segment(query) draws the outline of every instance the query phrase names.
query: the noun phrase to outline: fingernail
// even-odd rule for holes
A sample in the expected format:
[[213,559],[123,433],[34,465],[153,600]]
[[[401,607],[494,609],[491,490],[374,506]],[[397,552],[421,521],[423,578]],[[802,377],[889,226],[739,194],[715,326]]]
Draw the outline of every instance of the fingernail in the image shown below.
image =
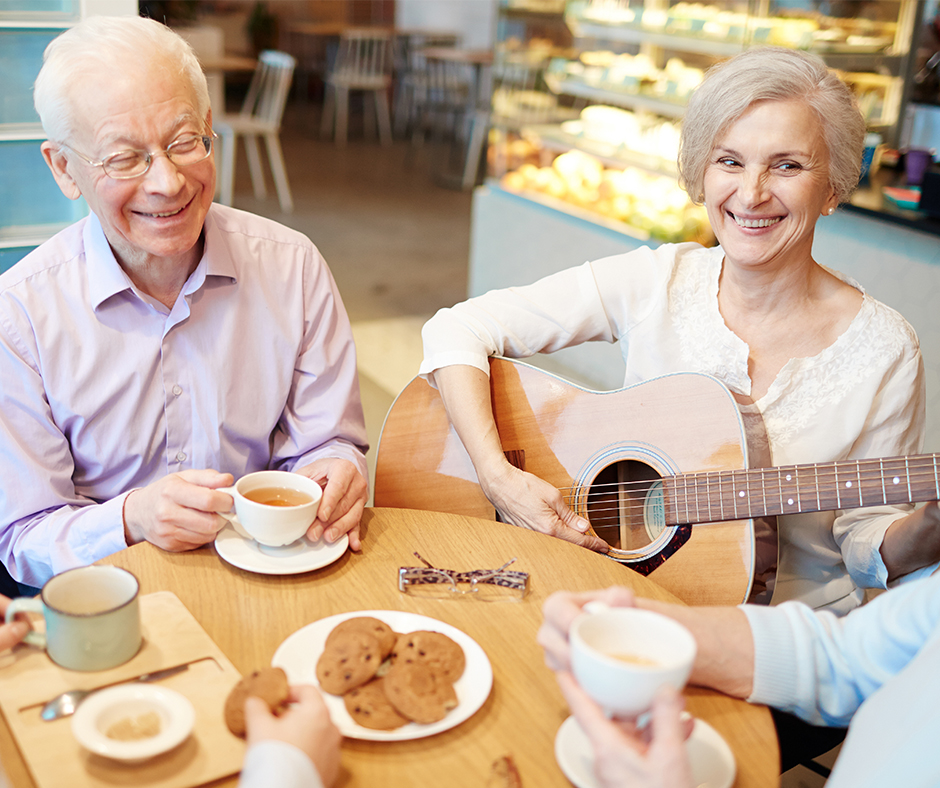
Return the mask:
[[580,518],[575,521],[575,526],[577,530],[583,533],[587,532],[589,526],[588,522]]
[[319,541],[323,534],[323,527],[318,525],[312,528],[311,535],[311,541]]

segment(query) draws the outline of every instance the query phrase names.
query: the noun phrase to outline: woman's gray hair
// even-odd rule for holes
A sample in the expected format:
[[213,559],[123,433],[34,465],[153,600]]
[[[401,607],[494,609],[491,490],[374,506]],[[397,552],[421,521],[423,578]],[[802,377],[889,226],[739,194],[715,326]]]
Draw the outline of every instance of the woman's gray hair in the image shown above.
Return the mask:
[[159,56],[160,67],[171,67],[192,85],[200,120],[206,118],[210,103],[206,79],[198,60],[189,43],[165,25],[151,19],[131,16],[91,16],[55,38],[45,49],[42,67],[34,85],[34,104],[48,139],[57,142],[68,142],[74,131],[76,108],[71,100],[74,87],[89,76],[89,72],[119,74],[149,57]]
[[780,47],[765,47],[748,50],[711,68],[689,102],[682,125],[678,165],[681,182],[693,201],[700,204],[704,199],[703,186],[705,173],[714,147],[732,124],[756,102],[793,100],[804,101],[812,108],[820,120],[829,157],[829,183],[840,203],[848,199],[859,181],[866,125],[851,90],[829,70],[821,59],[807,53]]

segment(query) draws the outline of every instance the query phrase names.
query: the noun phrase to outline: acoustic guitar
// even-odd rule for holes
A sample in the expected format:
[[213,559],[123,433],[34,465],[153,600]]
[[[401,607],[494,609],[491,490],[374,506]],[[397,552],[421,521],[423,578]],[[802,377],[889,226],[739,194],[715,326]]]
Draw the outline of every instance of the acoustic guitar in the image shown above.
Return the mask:
[[[690,604],[736,604],[747,600],[755,589],[755,567],[775,564],[776,534],[762,517],[940,499],[938,455],[773,467],[748,444],[740,412],[731,392],[716,378],[698,373],[677,373],[611,392],[590,391],[521,362],[494,357],[490,365],[490,384],[494,415],[504,452],[511,463],[560,489],[573,510],[591,523],[592,530],[610,545],[608,556],[644,574]],[[494,519],[497,512],[483,494],[468,454],[451,426],[437,391],[418,377],[401,392],[386,417],[377,451],[374,506],[433,510]]]

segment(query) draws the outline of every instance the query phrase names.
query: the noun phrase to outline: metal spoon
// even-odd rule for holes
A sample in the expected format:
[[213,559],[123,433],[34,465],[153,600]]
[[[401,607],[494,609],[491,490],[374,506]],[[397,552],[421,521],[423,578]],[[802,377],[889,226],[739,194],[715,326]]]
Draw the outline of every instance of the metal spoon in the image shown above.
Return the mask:
[[[89,695],[107,687],[100,687],[89,690],[70,690],[59,695],[45,703],[40,714],[41,718],[46,721],[53,721],[74,714],[80,703]],[[120,684],[138,682],[151,682],[165,678],[187,670],[188,664],[178,666],[149,673],[121,682],[116,683]]]

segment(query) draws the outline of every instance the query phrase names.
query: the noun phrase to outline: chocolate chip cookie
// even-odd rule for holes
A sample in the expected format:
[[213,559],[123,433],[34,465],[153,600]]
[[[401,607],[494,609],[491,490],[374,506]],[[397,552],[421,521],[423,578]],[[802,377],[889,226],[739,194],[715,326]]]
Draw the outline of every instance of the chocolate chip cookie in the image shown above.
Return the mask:
[[388,699],[384,686],[384,678],[375,678],[364,685],[354,689],[344,695],[345,706],[353,721],[364,727],[377,730],[394,730],[406,724],[410,721],[398,712]]
[[400,662],[422,664],[432,668],[448,681],[455,682],[463,673],[465,666],[465,656],[461,647],[449,637],[441,633],[430,631],[416,631],[399,636],[391,656],[393,666]]
[[425,724],[436,722],[444,718],[448,712],[458,705],[457,696],[452,682],[428,664],[399,661],[393,665],[383,680],[386,695],[391,703],[400,714],[415,722]]
[[272,712],[277,714],[286,708],[290,690],[286,674],[282,668],[269,667],[254,671],[241,679],[229,693],[224,706],[224,715],[227,726],[232,733],[240,737],[245,737],[245,722],[244,709],[245,701],[248,696],[256,696],[265,701]]
[[366,631],[347,631],[337,634],[324,649],[317,663],[316,670],[317,680],[324,691],[336,695],[343,695],[347,692],[364,684],[374,677],[383,659],[381,648],[378,638]]

